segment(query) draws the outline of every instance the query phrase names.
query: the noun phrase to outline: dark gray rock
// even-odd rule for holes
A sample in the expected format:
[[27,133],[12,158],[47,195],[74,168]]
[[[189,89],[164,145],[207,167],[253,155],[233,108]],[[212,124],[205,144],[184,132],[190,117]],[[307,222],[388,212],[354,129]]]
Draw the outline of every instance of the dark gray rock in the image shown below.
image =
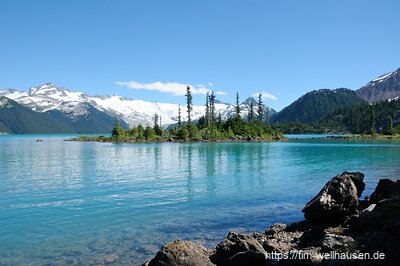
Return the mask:
[[224,240],[218,244],[216,248],[216,252],[210,257],[212,262],[220,266],[243,265],[265,265],[265,251],[263,247],[255,237],[236,233],[230,232]]
[[147,265],[150,266],[201,266],[210,266],[214,265],[210,260],[208,250],[203,246],[199,244],[190,241],[178,240],[174,240],[176,241],[164,245],[161,249],[156,255]]
[[267,263],[266,262],[265,254],[252,250],[248,250],[246,251],[237,253],[230,258],[229,265],[236,266],[240,266],[253,265],[257,266],[258,265],[263,266]]
[[357,252],[358,250],[358,246],[355,240],[350,236],[340,235],[328,233],[324,237],[321,244],[321,250],[322,252],[326,252],[335,251],[341,253],[348,253]]
[[285,253],[298,248],[298,244],[299,240],[303,233],[298,226],[290,226],[281,223],[277,223],[272,226],[265,232],[265,236],[262,240],[262,244],[265,251],[270,252]]
[[357,217],[352,220],[350,224],[350,229],[360,247],[362,252],[366,252],[373,253],[378,251],[385,253],[386,257],[385,261],[386,265],[400,265],[400,253],[396,251],[400,249],[400,198],[387,198],[379,200],[375,207],[370,211],[363,212]]
[[361,173],[355,173],[343,172],[343,173],[331,179],[313,199],[307,203],[303,210],[306,220],[307,220],[313,223],[325,225],[333,225],[341,223],[350,215],[354,214],[357,210],[358,202],[358,198],[363,192],[365,185],[363,181],[365,176]]
[[400,179],[399,179],[395,181],[388,179],[383,179],[379,180],[378,184],[375,190],[371,195],[370,198],[370,202],[372,203],[376,203],[381,200],[389,198],[400,197]]

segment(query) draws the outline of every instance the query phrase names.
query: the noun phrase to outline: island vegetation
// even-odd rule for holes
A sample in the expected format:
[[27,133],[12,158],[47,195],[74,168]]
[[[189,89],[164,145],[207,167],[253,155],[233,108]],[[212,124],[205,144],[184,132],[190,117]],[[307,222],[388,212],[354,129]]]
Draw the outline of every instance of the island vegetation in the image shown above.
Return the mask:
[[265,116],[265,112],[261,93],[258,98],[258,104],[255,108],[252,104],[249,113],[246,118],[241,116],[241,110],[239,104],[239,94],[236,92],[236,98],[235,115],[226,119],[222,119],[221,114],[216,112],[216,94],[212,91],[207,94],[205,106],[206,110],[205,115],[196,121],[192,121],[193,103],[193,98],[190,86],[186,87],[186,106],[187,113],[185,122],[183,119],[180,105],[178,111],[178,120],[176,125],[172,125],[165,129],[161,125],[161,117],[155,112],[152,125],[141,125],[135,126],[126,130],[121,126],[121,122],[117,120],[110,136],[82,136],[71,139],[77,141],[121,142],[152,142],[175,141],[246,141],[277,140],[285,138],[281,133],[270,125],[268,115]]

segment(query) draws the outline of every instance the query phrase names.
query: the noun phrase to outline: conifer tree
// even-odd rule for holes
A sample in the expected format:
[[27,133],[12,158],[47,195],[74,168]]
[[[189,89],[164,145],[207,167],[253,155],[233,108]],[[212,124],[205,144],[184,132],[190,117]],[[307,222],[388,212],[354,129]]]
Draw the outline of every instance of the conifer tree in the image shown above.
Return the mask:
[[115,124],[115,126],[112,131],[112,137],[118,139],[119,139],[125,136],[126,134],[125,130],[121,127],[120,122],[118,119],[116,119]]
[[210,125],[210,114],[209,99],[209,92],[207,92],[206,95],[206,111],[205,118],[207,127],[211,126]]
[[192,96],[190,86],[187,86],[186,90],[187,104],[187,109],[188,119],[187,119],[189,126],[191,123],[191,113],[193,109]]
[[249,107],[248,122],[251,123],[254,121],[254,109],[253,102],[251,99]]
[[138,132],[138,134],[137,138],[139,139],[143,139],[144,137],[144,128],[140,123],[137,128]]
[[260,92],[258,99],[258,108],[257,112],[258,114],[258,118],[257,120],[260,125],[262,125],[263,121],[263,108],[262,103],[263,105],[262,99],[262,95]]
[[148,140],[152,140],[154,137],[155,133],[152,127],[148,126],[147,125],[144,131],[144,137]]
[[159,124],[159,116],[156,112],[154,118],[154,126],[153,128],[156,135],[161,136],[162,134],[162,130]]
[[211,122],[213,125],[215,121],[215,105],[216,97],[214,91],[212,91],[209,97],[210,112],[210,116]]
[[178,127],[181,128],[182,127],[181,116],[181,109],[179,104],[178,111]]
[[236,104],[235,109],[236,117],[239,118],[240,118],[240,111],[239,98],[239,94],[237,91],[236,96]]
[[391,115],[390,114],[387,118],[387,133],[390,134],[392,133],[393,129],[393,120]]
[[217,124],[217,128],[220,130],[221,130],[223,126],[222,115],[221,117],[221,112],[218,112]]
[[371,134],[374,135],[375,133],[376,116],[375,115],[375,108],[374,104],[371,104],[370,107],[370,126]]

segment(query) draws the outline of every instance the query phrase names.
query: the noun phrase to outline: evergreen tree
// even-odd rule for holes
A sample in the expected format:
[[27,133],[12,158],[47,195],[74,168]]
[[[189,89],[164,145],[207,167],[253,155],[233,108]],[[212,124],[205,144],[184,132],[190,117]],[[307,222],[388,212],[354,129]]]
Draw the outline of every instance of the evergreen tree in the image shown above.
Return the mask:
[[208,128],[210,125],[210,114],[209,99],[209,94],[207,91],[206,96],[206,113],[205,118],[207,126]]
[[222,129],[223,123],[221,114],[219,111],[217,121],[217,127],[220,131]]
[[187,106],[188,120],[187,118],[188,124],[191,124],[191,113],[193,109],[192,98],[192,96],[190,86],[187,86],[186,91],[187,102]]
[[254,121],[254,110],[253,101],[250,101],[249,110],[248,118],[248,122],[251,123]]
[[135,140],[138,136],[138,128],[136,127],[132,127],[129,132],[129,136],[135,138]]
[[258,117],[257,121],[261,126],[263,122],[263,115],[264,111],[263,108],[262,95],[260,92],[258,99],[258,110],[257,108]]
[[194,124],[190,124],[187,126],[188,136],[191,140],[192,138],[192,140],[197,138],[198,132],[198,127]]
[[178,111],[178,127],[181,128],[182,127],[181,116],[181,109],[179,104]]
[[374,104],[371,104],[370,107],[370,131],[373,136],[375,133],[376,118],[375,113],[375,108]]
[[237,91],[236,96],[236,104],[235,109],[236,117],[240,118],[240,111],[239,98],[239,94]]
[[144,128],[140,123],[137,127],[138,132],[137,139],[143,139],[144,137]]
[[210,119],[212,124],[214,124],[215,120],[215,105],[216,97],[214,91],[212,91],[209,97],[210,113]]
[[157,117],[159,117],[157,113],[155,113],[154,116],[154,125],[153,129],[154,129],[159,126],[158,123],[159,118]]
[[126,136],[126,134],[125,130],[121,127],[120,122],[118,119],[116,119],[115,126],[112,131],[112,137],[116,139],[120,139]]
[[387,118],[387,132],[388,134],[392,134],[393,130],[393,121],[392,116],[389,115]]
[[147,140],[151,140],[154,139],[155,133],[152,127],[148,126],[147,125],[144,131],[144,136]]
[[157,113],[156,113],[154,117],[154,126],[153,128],[156,135],[161,136],[162,134],[162,130],[159,124],[159,117]]
[[189,132],[186,127],[183,127],[179,132],[179,138],[186,141],[187,139],[188,141],[189,136]]

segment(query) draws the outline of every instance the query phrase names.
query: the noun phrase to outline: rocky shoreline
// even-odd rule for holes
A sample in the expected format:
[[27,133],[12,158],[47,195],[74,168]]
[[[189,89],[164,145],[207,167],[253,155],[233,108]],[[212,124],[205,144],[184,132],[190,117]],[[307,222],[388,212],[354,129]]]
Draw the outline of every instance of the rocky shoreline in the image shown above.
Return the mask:
[[374,192],[363,200],[359,200],[365,187],[364,174],[345,172],[332,178],[313,199],[309,201],[303,209],[305,220],[290,224],[275,224],[263,233],[254,233],[250,235],[229,232],[226,238],[217,245],[215,249],[209,250],[197,243],[183,240],[176,240],[163,246],[153,259],[144,263],[145,266],[155,266],[168,265],[175,266],[216,265],[221,266],[260,265],[400,265],[400,209],[400,179],[395,181],[387,179],[380,180]]

